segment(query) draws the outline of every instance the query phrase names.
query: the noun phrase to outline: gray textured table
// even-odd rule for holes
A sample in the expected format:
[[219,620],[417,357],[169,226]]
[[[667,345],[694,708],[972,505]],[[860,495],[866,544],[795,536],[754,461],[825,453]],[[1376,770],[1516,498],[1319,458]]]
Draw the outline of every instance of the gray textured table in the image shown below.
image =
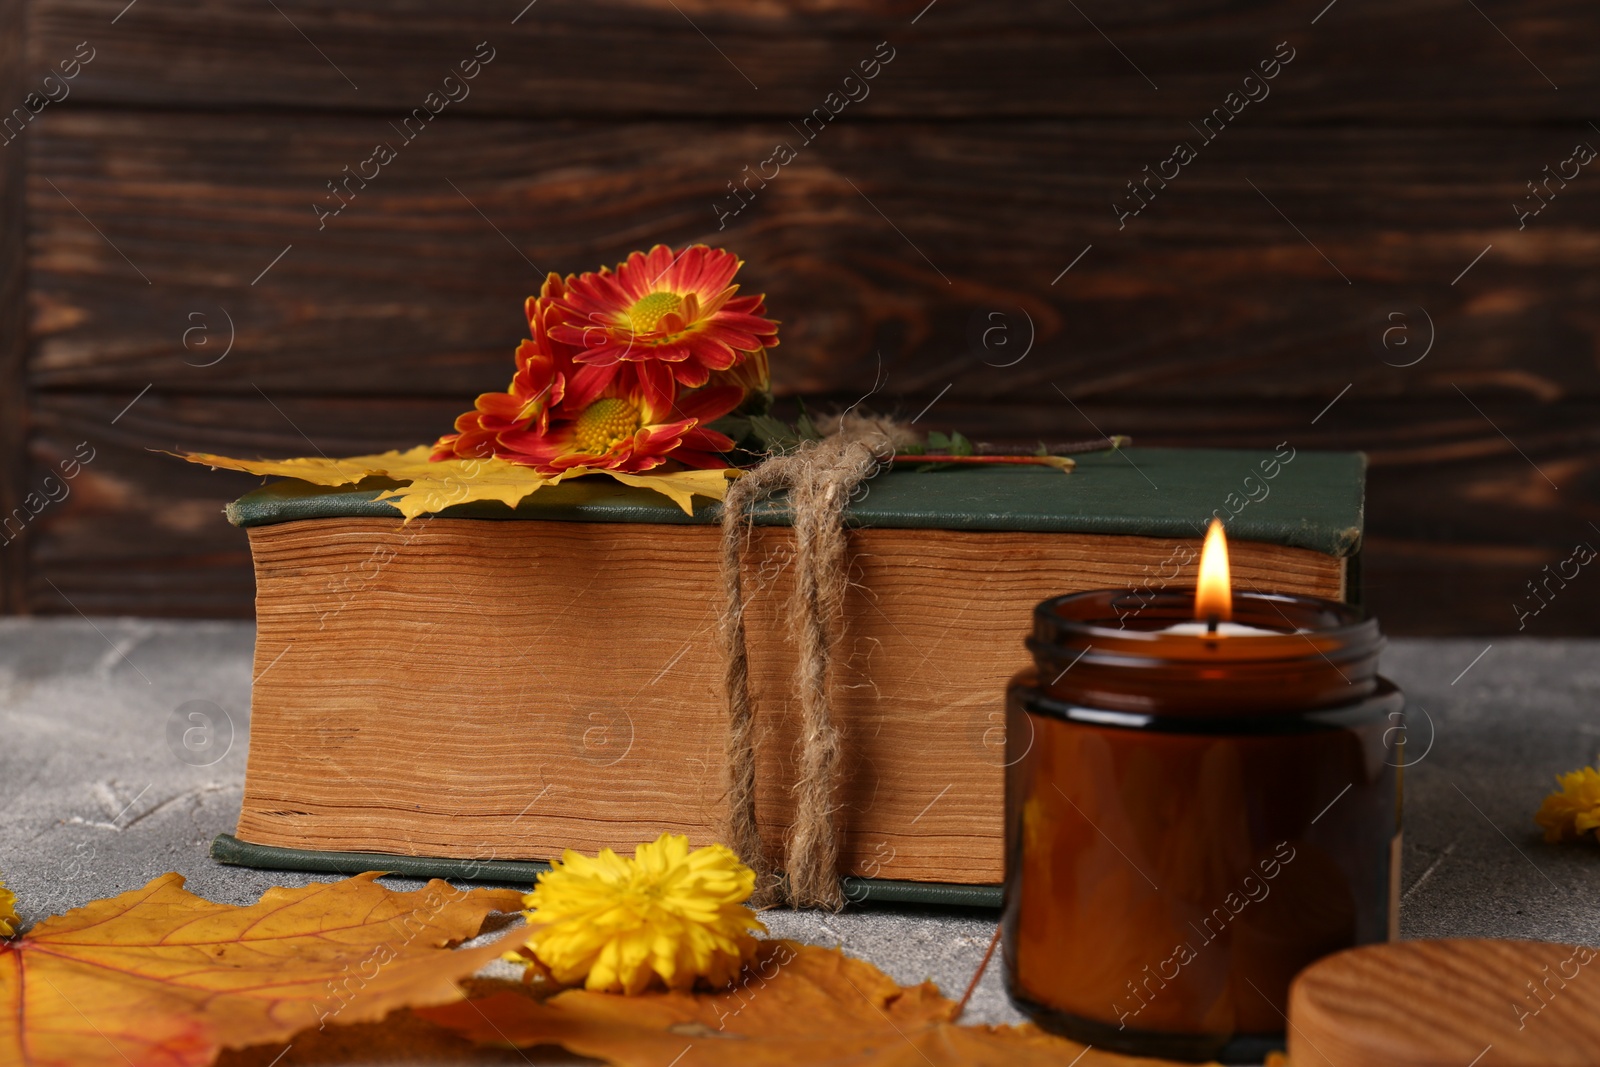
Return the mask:
[[[206,856],[210,838],[235,826],[245,763],[253,627],[247,624],[71,619],[0,621],[0,872],[19,896],[26,921],[135,887],[170,869],[186,875],[190,890],[211,899],[245,905],[272,884],[306,884],[311,876],[220,867]],[[1405,688],[1414,705],[1410,759],[1421,760],[1406,772],[1403,934],[1408,937],[1460,935],[1518,937],[1600,944],[1600,848],[1544,846],[1530,817],[1557,773],[1594,761],[1600,744],[1600,641],[1495,639],[1395,640],[1384,658],[1384,672]],[[834,915],[776,912],[764,916],[775,935],[838,946],[872,961],[902,983],[931,978],[949,995],[958,997],[994,930],[990,914],[881,906]],[[334,1038],[300,1041],[277,1064],[525,1062],[517,1052],[472,1054],[424,1033],[395,1034],[360,1026]],[[226,711],[236,731],[230,752],[211,766],[190,766],[178,758],[167,731],[189,701],[206,701]],[[969,1021],[1017,1021],[992,968],[969,1009]],[[224,1062],[266,1066],[281,1047],[228,1056]]]

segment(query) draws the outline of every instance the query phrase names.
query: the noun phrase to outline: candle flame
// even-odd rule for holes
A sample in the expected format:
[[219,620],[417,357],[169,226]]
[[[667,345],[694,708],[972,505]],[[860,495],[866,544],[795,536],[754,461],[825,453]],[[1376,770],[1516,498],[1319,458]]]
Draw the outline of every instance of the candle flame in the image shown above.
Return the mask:
[[1204,621],[1226,621],[1232,618],[1231,582],[1227,549],[1222,522],[1214,517],[1211,522],[1201,551],[1194,610],[1195,618]]

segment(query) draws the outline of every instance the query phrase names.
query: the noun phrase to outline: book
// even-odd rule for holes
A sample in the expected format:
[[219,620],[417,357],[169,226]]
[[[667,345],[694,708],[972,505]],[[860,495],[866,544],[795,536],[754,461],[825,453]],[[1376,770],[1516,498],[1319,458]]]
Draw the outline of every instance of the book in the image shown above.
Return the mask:
[[[544,488],[516,508],[473,503],[406,523],[381,496],[381,480],[339,489],[276,481],[229,505],[228,519],[247,530],[257,581],[257,639],[247,775],[233,857],[264,865],[290,855],[356,853],[408,857],[407,871],[461,874],[464,865],[549,860],[566,850],[630,849],[666,830],[713,842],[722,819],[726,709],[717,622],[725,599],[717,571],[720,505],[703,504],[690,516],[659,496],[595,477]],[[1276,452],[1142,448],[1082,456],[1071,474],[1038,467],[888,470],[865,483],[847,510],[851,588],[836,657],[835,717],[846,747],[838,795],[842,874],[872,881],[983,887],[1001,882],[1004,687],[1031,660],[1023,644],[1039,600],[1082,589],[1192,586],[1204,529],[1214,512],[1226,520],[1235,587],[1354,600],[1361,537],[1365,459],[1359,453],[1299,452],[1282,445]],[[797,744],[794,647],[785,634],[793,548],[782,498],[758,506],[744,561],[751,674],[758,710],[758,816],[776,867],[790,820]]]

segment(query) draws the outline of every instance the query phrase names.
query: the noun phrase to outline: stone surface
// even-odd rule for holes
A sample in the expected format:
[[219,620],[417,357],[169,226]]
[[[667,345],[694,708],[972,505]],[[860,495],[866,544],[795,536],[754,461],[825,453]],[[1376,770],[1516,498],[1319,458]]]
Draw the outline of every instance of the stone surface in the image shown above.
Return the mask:
[[[0,869],[29,921],[137,886],[170,869],[185,874],[190,890],[211,899],[245,905],[273,884],[305,884],[312,876],[219,866],[206,855],[211,837],[235,827],[245,762],[253,627],[239,623],[0,619]],[[1385,655],[1385,670],[1412,700],[1406,792],[1402,924],[1404,936],[1502,936],[1600,944],[1600,915],[1591,905],[1600,889],[1600,848],[1544,845],[1530,817],[1557,774],[1594,761],[1600,744],[1600,641],[1499,639],[1395,640]],[[765,916],[774,934],[842,948],[877,964],[902,983],[931,978],[950,996],[960,995],[995,929],[991,913],[880,906],[837,914],[774,912]],[[475,1053],[412,1034],[361,1027],[361,1033],[305,1040],[292,1050],[254,1050],[228,1058],[237,1064],[346,1062],[379,1063],[525,1062],[521,1054]],[[1005,1000],[996,966],[986,976],[969,1009],[969,1021],[1010,1022],[1020,1018]],[[215,747],[195,752],[209,728]]]

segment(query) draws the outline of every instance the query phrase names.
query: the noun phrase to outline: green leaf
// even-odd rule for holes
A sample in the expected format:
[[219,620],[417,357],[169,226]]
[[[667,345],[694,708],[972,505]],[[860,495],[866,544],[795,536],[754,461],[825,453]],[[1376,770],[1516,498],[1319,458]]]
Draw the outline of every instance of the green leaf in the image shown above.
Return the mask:
[[765,414],[769,412],[773,401],[773,395],[768,391],[749,392],[745,399],[735,411],[740,415],[752,415]]
[[799,403],[800,413],[795,425],[795,429],[800,439],[807,441],[816,442],[822,440],[824,436],[816,426],[804,404],[803,399]]
[[780,420],[769,415],[751,415],[749,420],[753,436],[764,451],[781,453],[793,451],[800,444],[800,437],[787,425]]
[[735,447],[742,445],[752,434],[751,424],[749,418],[743,416],[730,414],[717,419],[708,424],[706,428],[726,435],[734,441]]

